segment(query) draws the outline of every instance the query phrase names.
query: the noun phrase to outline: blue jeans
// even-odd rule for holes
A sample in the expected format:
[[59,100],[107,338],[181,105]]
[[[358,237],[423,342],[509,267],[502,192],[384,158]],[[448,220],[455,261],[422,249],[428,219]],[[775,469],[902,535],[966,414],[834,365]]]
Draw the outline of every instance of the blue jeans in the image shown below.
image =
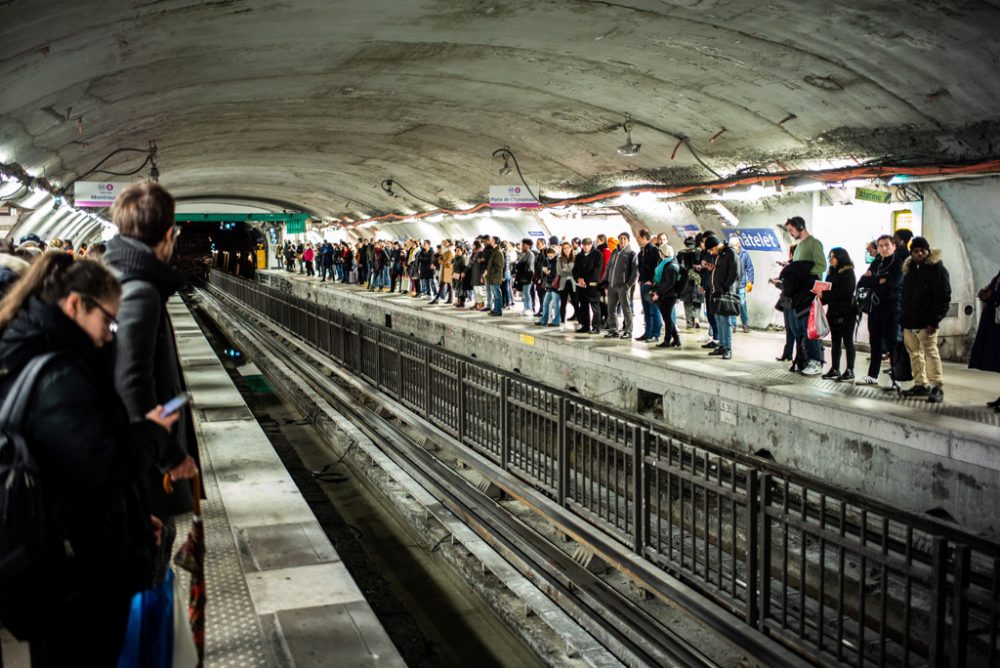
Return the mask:
[[551,324],[558,326],[561,322],[560,317],[561,300],[558,291],[550,289],[546,291],[543,300],[540,323],[543,325],[549,324],[549,314],[551,308],[552,320]]
[[733,330],[736,324],[736,316],[725,316],[714,314],[712,317],[714,321],[715,325],[716,336],[720,347],[732,351],[732,340]]
[[491,312],[495,315],[502,315],[502,307],[503,301],[501,288],[501,284],[488,284],[487,287],[490,295],[491,303]]
[[808,325],[809,311],[807,308],[804,315],[797,315],[797,322],[796,333],[801,338],[803,350],[804,350],[808,361],[815,361],[820,363],[824,362],[820,340],[816,340],[808,338]]
[[533,312],[532,287],[532,283],[527,283],[520,286],[522,293],[523,307],[524,311]]
[[748,325],[748,318],[747,301],[746,296],[747,294],[745,285],[737,290],[741,306],[740,318],[742,326],[747,327]]
[[641,303],[643,310],[645,322],[644,336],[648,339],[658,339],[661,334],[663,323],[662,317],[658,305],[651,301],[651,297],[654,286],[641,285],[640,289]]

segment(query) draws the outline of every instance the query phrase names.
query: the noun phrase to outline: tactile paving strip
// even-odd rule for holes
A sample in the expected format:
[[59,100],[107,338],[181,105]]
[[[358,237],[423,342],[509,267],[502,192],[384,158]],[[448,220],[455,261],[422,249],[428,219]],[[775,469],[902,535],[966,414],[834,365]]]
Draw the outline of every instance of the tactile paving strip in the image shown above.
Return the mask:
[[[263,631],[248,589],[245,575],[241,567],[237,548],[221,497],[210,455],[203,449],[201,456],[203,482],[207,499],[202,502],[206,544],[205,574],[207,603],[206,612],[205,666],[212,668],[240,668],[252,666],[274,666],[264,640]],[[189,518],[179,518],[177,544],[184,540],[190,523]],[[185,571],[177,569],[183,583],[183,591],[187,591],[188,579]]]
[[[916,409],[963,419],[978,423],[1000,427],[1000,414],[986,407],[954,406],[946,403],[932,404],[923,399],[908,399],[900,397],[894,392],[881,387],[857,385],[813,378],[810,383],[811,387],[838,393],[846,397],[890,401],[894,404]],[[751,371],[755,376],[801,383],[802,376],[782,369],[764,369],[754,366]]]

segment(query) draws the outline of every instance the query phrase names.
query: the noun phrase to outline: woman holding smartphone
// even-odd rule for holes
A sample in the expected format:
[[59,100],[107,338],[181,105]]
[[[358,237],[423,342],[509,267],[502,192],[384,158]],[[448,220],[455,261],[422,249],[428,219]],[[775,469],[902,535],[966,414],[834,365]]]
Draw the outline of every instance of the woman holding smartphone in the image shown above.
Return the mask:
[[[138,444],[150,442],[158,429],[170,430],[178,416],[162,417],[160,405],[151,410],[143,421],[131,422],[115,389],[110,356],[104,350],[116,332],[121,295],[120,283],[103,264],[55,251],[40,256],[0,303],[0,397],[6,397],[22,369],[36,356],[57,353],[44,367],[33,386],[22,430],[43,486],[48,525],[59,526],[59,548],[45,554],[44,573],[35,573],[30,563],[23,573],[3,573],[4,584],[0,591],[0,610],[25,622],[33,666],[64,666],[79,663],[83,651],[92,665],[115,666],[126,629],[131,596],[151,584],[153,550],[158,539],[159,523],[149,515],[137,487],[140,475],[148,466],[146,450]],[[45,611],[38,618],[32,616],[29,605]]]

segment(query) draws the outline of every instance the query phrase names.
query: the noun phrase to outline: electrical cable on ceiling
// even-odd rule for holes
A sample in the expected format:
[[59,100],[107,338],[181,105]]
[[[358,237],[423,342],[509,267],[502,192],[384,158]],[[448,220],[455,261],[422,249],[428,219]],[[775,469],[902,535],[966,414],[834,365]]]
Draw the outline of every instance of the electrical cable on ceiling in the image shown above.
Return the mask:
[[503,157],[506,165],[507,158],[513,161],[514,166],[521,181],[525,188],[535,201],[540,202],[541,201],[537,194],[533,192],[531,188],[527,183],[520,168],[516,157],[509,147],[506,146],[496,149],[491,156],[491,164],[494,159],[499,156]]
[[[61,192],[65,192],[75,183],[92,174],[97,173],[105,174],[113,176],[128,176],[136,174],[144,168],[149,163],[156,151],[155,145],[152,141],[149,149],[140,149],[128,147],[116,149],[107,155],[97,163],[94,167],[78,176],[61,188]],[[146,158],[142,164],[137,169],[127,172],[117,172],[99,169],[103,164],[116,155],[127,152],[146,153]]]
[[437,208],[440,206],[438,203],[432,202],[416,195],[407,189],[397,181],[391,178],[384,179],[380,185],[383,190],[392,196],[396,196],[392,189],[394,186],[399,187],[404,192],[408,194],[413,198]]

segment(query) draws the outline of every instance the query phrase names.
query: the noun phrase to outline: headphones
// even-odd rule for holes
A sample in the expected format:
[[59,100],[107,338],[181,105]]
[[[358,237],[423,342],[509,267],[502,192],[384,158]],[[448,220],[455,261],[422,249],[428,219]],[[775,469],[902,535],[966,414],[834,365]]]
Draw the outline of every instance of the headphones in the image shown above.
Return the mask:
[[806,227],[804,219],[799,216],[795,216],[786,220],[785,225],[789,225],[795,228],[796,230],[801,231]]

